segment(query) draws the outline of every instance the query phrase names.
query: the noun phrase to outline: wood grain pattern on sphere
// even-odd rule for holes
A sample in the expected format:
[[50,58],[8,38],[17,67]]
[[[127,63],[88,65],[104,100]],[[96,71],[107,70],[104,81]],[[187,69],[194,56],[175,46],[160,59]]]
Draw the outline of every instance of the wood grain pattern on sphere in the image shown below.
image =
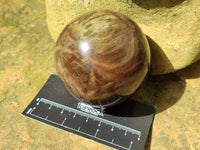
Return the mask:
[[144,79],[148,71],[150,62],[150,56],[149,47],[145,36],[136,24],[124,15],[114,12],[106,10],[96,11],[87,13],[75,19],[63,30],[58,39],[56,46],[55,56],[57,72],[66,88],[76,97],[80,100],[96,105],[105,104],[115,100],[113,97],[118,96],[126,96],[132,94],[138,87]]

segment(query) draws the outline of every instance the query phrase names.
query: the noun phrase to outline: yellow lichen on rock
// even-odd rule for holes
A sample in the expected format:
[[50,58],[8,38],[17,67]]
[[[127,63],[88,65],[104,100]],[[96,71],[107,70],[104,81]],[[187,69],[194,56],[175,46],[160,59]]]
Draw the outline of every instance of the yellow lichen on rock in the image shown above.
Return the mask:
[[155,0],[151,0],[147,1],[143,0],[140,1],[136,0],[91,0],[46,0],[47,21],[49,30],[54,41],[56,41],[60,33],[67,24],[74,18],[86,12],[94,10],[103,9],[107,9],[119,12],[126,15],[136,22],[142,29],[145,34],[149,37],[149,41],[152,53],[152,74],[163,74],[173,72],[180,69],[184,68],[196,61],[200,58],[200,12],[199,14],[200,6],[200,0],[190,0],[192,1],[184,0],[169,1],[163,0],[159,1]]

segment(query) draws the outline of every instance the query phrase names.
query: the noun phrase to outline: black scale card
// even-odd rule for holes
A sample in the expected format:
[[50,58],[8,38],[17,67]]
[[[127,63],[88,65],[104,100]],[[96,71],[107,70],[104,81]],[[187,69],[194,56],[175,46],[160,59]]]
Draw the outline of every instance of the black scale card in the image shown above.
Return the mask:
[[84,137],[109,146],[121,150],[143,150],[147,139],[152,122],[154,117],[155,109],[153,106],[146,105],[132,100],[128,100],[121,104],[117,106],[107,109],[103,112],[77,100],[72,96],[68,93],[62,84],[58,76],[52,74],[45,84],[33,100],[24,111],[22,114],[26,116],[61,129],[65,130]]

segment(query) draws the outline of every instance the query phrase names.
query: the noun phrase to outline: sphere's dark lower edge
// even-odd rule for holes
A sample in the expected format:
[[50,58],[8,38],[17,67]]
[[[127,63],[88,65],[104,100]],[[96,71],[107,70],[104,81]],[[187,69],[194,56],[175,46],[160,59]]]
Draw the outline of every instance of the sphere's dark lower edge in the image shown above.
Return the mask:
[[123,102],[133,94],[131,94],[126,96],[122,96],[116,95],[110,97],[104,100],[93,100],[92,102],[88,102],[83,100],[75,95],[72,91],[70,86],[65,82],[64,83],[61,79],[62,83],[68,92],[75,98],[79,101],[82,102],[86,103],[90,105],[95,108],[100,109],[105,109],[105,108],[114,106],[119,104]]
[[116,95],[110,98],[108,99],[110,100],[108,100],[104,102],[104,101],[97,105],[95,104],[90,103],[90,105],[91,105],[95,108],[101,108],[102,109],[103,108],[104,109],[108,107],[112,107],[117,105],[123,102],[131,96],[133,94],[126,96],[120,96]]

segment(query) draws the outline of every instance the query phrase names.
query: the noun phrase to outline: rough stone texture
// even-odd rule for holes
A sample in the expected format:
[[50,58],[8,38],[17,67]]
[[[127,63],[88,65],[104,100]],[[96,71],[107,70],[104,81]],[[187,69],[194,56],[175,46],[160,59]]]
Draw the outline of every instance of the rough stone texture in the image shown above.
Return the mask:
[[[45,19],[45,6],[44,1],[36,0],[18,0],[14,1],[8,0],[1,0],[0,5],[0,94],[0,150],[56,150],[111,150],[111,148],[75,135],[27,118],[21,115],[21,113],[34,97],[40,89],[51,73],[56,73],[53,59],[54,43],[49,35]],[[200,130],[199,126],[200,122],[199,118],[200,114],[200,60],[189,67],[173,74],[149,77],[147,81],[137,92],[133,98],[148,103],[157,105],[157,113],[153,125],[152,134],[146,149],[159,150],[198,150],[200,147]]]
[[184,68],[192,63],[196,61],[200,58],[200,14],[198,10],[200,10],[200,1],[198,0],[153,0],[86,0],[46,0],[47,17],[47,21],[50,32],[52,37],[55,41],[62,30],[73,18],[85,12],[98,9],[107,9],[116,11],[126,15],[135,21],[141,27],[143,31],[149,38],[150,45],[152,53],[152,74],[156,75],[160,74],[164,74],[178,70]]

